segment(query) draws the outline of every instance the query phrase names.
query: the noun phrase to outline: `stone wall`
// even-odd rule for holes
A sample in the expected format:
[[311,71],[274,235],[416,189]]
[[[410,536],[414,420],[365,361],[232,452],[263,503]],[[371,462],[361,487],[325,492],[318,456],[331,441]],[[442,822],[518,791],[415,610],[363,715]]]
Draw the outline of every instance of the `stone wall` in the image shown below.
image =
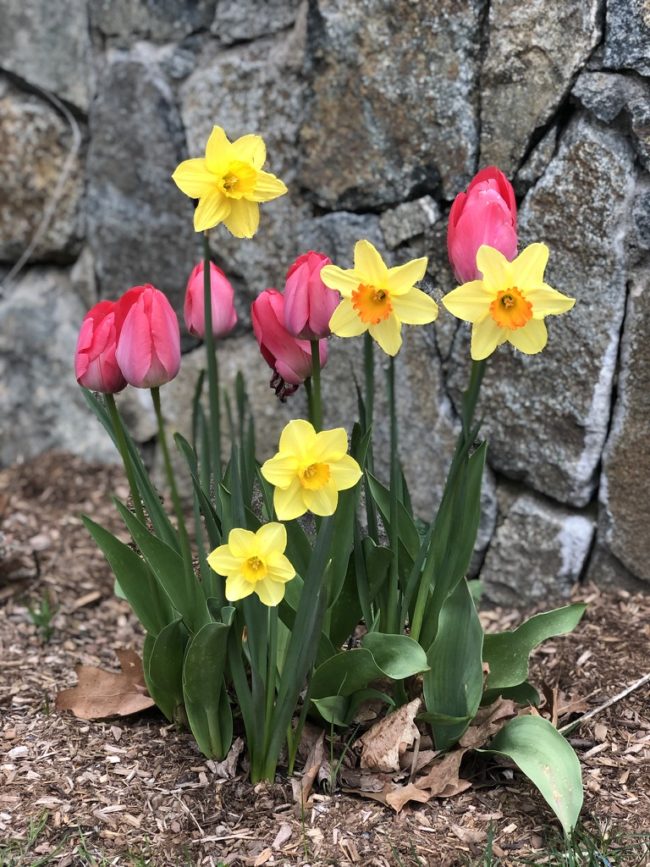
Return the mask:
[[[71,370],[76,333],[86,307],[142,281],[154,282],[180,307],[185,281],[200,249],[191,225],[192,205],[169,180],[179,160],[200,154],[214,122],[234,136],[257,130],[267,141],[271,169],[288,183],[290,194],[264,207],[260,231],[253,241],[236,241],[221,231],[214,232],[214,256],[236,285],[240,325],[219,351],[226,384],[243,368],[257,413],[261,457],[270,453],[285,419],[305,412],[302,394],[277,405],[250,331],[249,302],[266,286],[282,287],[286,265],[307,248],[321,249],[345,267],[356,239],[368,237],[395,262],[427,254],[436,295],[453,287],[444,244],[449,203],[479,167],[495,162],[513,179],[520,204],[521,241],[544,240],[552,250],[549,282],[579,300],[572,314],[550,321],[548,350],[532,359],[502,349],[490,360],[481,407],[490,444],[481,533],[473,568],[485,579],[491,600],[508,603],[567,591],[578,578],[629,585],[650,583],[650,178],[650,16],[643,0],[316,0],[26,0],[18,4],[3,2],[0,40],[0,462],[6,465],[51,448],[66,448],[91,458],[112,459],[112,450],[83,403]],[[458,398],[468,373],[468,329],[443,311],[434,326],[410,330],[399,360],[398,382],[402,451],[417,508],[427,517],[437,502],[457,427]],[[325,379],[329,423],[349,422],[355,403],[352,374],[359,369],[359,341],[334,341]],[[162,394],[180,429],[187,425],[188,384],[202,363],[201,351],[186,336],[183,372]],[[155,432],[147,394],[129,388],[120,400],[140,442],[150,441]],[[377,431],[379,461],[387,453],[387,432]]]

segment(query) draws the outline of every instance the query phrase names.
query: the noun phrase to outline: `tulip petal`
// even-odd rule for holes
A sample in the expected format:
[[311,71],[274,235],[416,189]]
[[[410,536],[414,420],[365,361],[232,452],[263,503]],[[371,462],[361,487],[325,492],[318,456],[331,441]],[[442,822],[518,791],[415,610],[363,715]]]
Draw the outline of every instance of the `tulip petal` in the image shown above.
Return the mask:
[[217,573],[224,576],[236,573],[240,570],[242,558],[233,556],[229,545],[225,544],[218,547],[208,555],[207,561],[211,569]]
[[260,209],[257,202],[252,202],[247,199],[230,199],[230,212],[223,222],[228,230],[237,238],[252,238],[255,233],[260,222]]
[[228,538],[228,545],[232,556],[244,559],[256,555],[258,549],[254,532],[241,528],[235,528],[230,531]]
[[494,292],[505,289],[510,288],[511,284],[511,271],[510,264],[503,254],[498,250],[492,247],[485,245],[481,245],[477,251],[476,260],[477,267],[479,271],[483,276],[483,281],[487,289],[491,290]]
[[545,347],[548,339],[547,330],[544,321],[540,319],[531,319],[523,327],[509,332],[507,338],[510,343],[522,352],[526,354],[537,354]]
[[527,293],[532,288],[540,288],[543,284],[544,272],[549,256],[549,250],[547,246],[541,243],[533,243],[524,249],[511,264],[513,281],[516,286]]
[[272,552],[284,553],[287,543],[287,535],[285,526],[278,522],[270,522],[260,527],[256,534],[257,543],[260,556],[265,558]]
[[399,320],[393,315],[389,315],[388,317],[378,324],[373,324],[369,326],[369,331],[371,335],[377,342],[383,351],[391,356],[395,356],[398,352],[402,344],[401,327]]
[[266,159],[266,147],[264,141],[260,136],[252,134],[247,134],[237,139],[232,143],[232,147],[235,154],[235,158],[244,162],[252,164],[255,169],[260,170]]
[[504,342],[508,337],[509,332],[502,328],[488,315],[485,319],[473,325],[471,339],[471,356],[473,360],[481,360],[487,357],[495,350],[497,346]]
[[224,221],[231,211],[231,200],[224,196],[221,191],[216,190],[202,196],[194,213],[194,228],[196,232],[204,231],[213,227]]
[[425,274],[428,261],[426,257],[412,260],[400,266],[393,267],[388,269],[386,282],[392,296],[404,295],[410,291],[414,284],[422,280]]
[[338,503],[338,493],[333,485],[327,485],[317,490],[303,489],[303,496],[304,502],[308,510],[315,514],[323,517],[332,515],[336,510]]
[[219,189],[218,179],[216,175],[209,171],[206,160],[202,158],[184,160],[180,163],[174,172],[172,178],[178,187],[183,193],[192,198],[199,198]]
[[218,126],[214,126],[207,142],[205,159],[208,169],[218,175],[224,174],[227,170],[228,166],[233,160],[237,158],[233,146],[228,139],[223,128]]
[[561,293],[544,283],[540,288],[528,289],[525,292],[526,299],[531,302],[533,309],[533,319],[540,319],[548,315],[557,315],[569,311],[575,304],[575,299]]
[[285,521],[292,520],[303,515],[307,510],[303,497],[303,490],[297,477],[292,484],[287,489],[275,488],[273,500],[275,512],[279,520]]
[[153,348],[148,317],[145,312],[143,298],[139,297],[129,310],[122,324],[116,350],[116,359],[119,367],[128,383],[138,387],[146,387],[145,381],[152,366]]
[[284,182],[271,173],[260,171],[259,170],[253,191],[249,196],[250,200],[257,202],[264,202],[272,200],[287,193],[287,188]]
[[279,442],[279,452],[283,455],[290,455],[300,459],[311,450],[316,440],[316,433],[311,423],[303,419],[293,419],[286,425],[281,434]]
[[489,311],[489,306],[494,299],[494,293],[489,291],[481,280],[473,280],[451,291],[442,298],[442,304],[451,314],[464,321],[475,322],[481,321]]
[[332,315],[329,325],[331,332],[340,337],[354,337],[364,333],[368,328],[368,324],[361,319],[349,299],[344,298],[340,303]]
[[362,476],[361,470],[355,459],[348,455],[344,455],[341,459],[329,465],[330,473],[330,479],[338,491],[345,490],[354,487]]
[[387,285],[388,270],[380,255],[372,243],[367,240],[361,240],[356,242],[354,250],[354,271],[362,278],[362,282],[370,285],[379,286]]
[[248,597],[253,593],[255,588],[253,584],[245,579],[242,574],[237,574],[228,576],[225,588],[225,596],[228,601],[236,601]]
[[262,465],[261,470],[262,476],[272,485],[278,487],[287,488],[296,476],[298,469],[298,460],[294,455],[284,454],[276,454],[273,458],[269,459]]
[[269,607],[275,607],[281,602],[285,594],[284,583],[279,583],[273,580],[269,576],[255,585],[255,591],[263,604]]
[[355,271],[350,269],[346,270],[332,264],[325,266],[320,273],[323,283],[329,288],[339,291],[344,298],[349,298],[353,292],[359,287],[361,281]]
[[394,313],[403,324],[417,325],[427,324],[434,321],[438,314],[438,306],[432,298],[419,289],[411,288],[406,294],[395,296],[391,294]]
[[348,439],[347,434],[344,428],[337,428],[329,430],[321,431],[316,434],[316,439],[309,452],[310,459],[314,463],[328,463],[339,460],[347,453],[348,445]]
[[296,574],[296,570],[288,559],[284,554],[277,552],[272,552],[267,559],[267,567],[269,576],[275,581],[285,583],[293,579]]

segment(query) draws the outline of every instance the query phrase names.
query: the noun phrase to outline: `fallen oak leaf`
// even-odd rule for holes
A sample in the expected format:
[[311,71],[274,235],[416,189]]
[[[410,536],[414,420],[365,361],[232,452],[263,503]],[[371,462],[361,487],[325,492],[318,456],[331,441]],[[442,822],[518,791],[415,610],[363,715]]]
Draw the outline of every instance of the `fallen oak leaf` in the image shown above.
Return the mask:
[[134,650],[118,650],[116,654],[120,664],[121,672],[109,672],[93,666],[81,665],[76,667],[78,682],[76,686],[62,691],[56,695],[55,706],[58,711],[71,710],[76,717],[86,720],[100,719],[116,716],[127,716],[155,706],[155,702],[148,694],[144,679],[141,659]]
[[355,746],[360,744],[362,748],[360,763],[362,768],[387,773],[400,771],[400,756],[421,736],[414,721],[421,704],[421,699],[417,698],[407,704],[402,706],[376,723],[356,741]]

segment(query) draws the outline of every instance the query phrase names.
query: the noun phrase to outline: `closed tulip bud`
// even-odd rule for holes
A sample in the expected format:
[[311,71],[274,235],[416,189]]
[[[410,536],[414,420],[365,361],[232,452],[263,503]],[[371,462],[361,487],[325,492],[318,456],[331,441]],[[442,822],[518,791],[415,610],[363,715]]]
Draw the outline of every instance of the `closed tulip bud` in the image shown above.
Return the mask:
[[[212,331],[215,338],[222,338],[228,335],[237,323],[237,315],[233,304],[234,294],[233,288],[223,271],[214,264],[210,263],[211,308],[212,320]],[[184,305],[184,316],[186,327],[190,334],[203,339],[205,335],[204,276],[204,263],[202,262],[195,266],[190,275],[186,289]]]
[[[267,289],[258,296],[251,306],[253,329],[263,357],[274,372],[271,383],[281,401],[294,392],[312,373],[311,345],[308,341],[295,338],[287,330],[284,324],[284,296],[275,289]],[[327,358],[327,341],[321,340],[319,346],[319,352],[321,367],[325,365]]]
[[135,387],[150,388],[159,386],[173,379],[178,373],[180,366],[180,332],[177,317],[166,296],[151,284],[130,288],[117,303],[117,321],[118,335],[116,359],[127,382]]
[[450,212],[447,238],[449,259],[458,280],[462,283],[481,278],[476,263],[476,257],[479,247],[486,245],[496,249],[511,261],[517,254],[517,210],[513,187],[503,173],[495,167],[491,166],[477,173],[465,191],[456,196]]
[[102,301],[95,305],[85,316],[80,329],[75,355],[75,374],[79,384],[93,391],[112,394],[121,391],[127,384],[116,360],[116,342],[117,338],[116,319],[116,303],[111,301]]
[[310,251],[296,259],[287,272],[284,296],[284,323],[288,331],[296,337],[308,340],[327,338],[330,334],[329,321],[340,300],[339,293],[325,286],[320,275],[322,268],[331,263],[330,258],[321,253]]

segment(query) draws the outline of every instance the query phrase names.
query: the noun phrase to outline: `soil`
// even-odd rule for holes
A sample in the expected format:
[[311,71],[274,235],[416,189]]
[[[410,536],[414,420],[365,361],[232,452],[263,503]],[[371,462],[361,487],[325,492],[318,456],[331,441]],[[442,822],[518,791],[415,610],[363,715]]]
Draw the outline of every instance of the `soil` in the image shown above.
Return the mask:
[[[119,533],[120,527],[110,494],[126,498],[126,485],[118,469],[88,464],[66,454],[49,454],[0,474],[0,863],[10,865],[219,865],[429,865],[569,863],[550,853],[561,844],[557,822],[534,788],[513,768],[469,760],[462,770],[474,786],[455,798],[406,807],[398,815],[376,803],[344,794],[317,791],[304,815],[293,799],[291,781],[279,775],[275,784],[251,787],[240,768],[234,779],[222,779],[223,767],[203,758],[189,734],[170,725],[155,709],[113,721],[87,722],[53,711],[56,692],[75,683],[75,666],[81,663],[117,670],[116,648],[141,649],[143,633],[126,603],[113,596],[110,571],[80,521],[81,512]],[[580,587],[574,597],[589,601],[586,617],[573,635],[545,643],[533,659],[533,683],[561,690],[559,704],[593,709],[650,671],[650,597]],[[650,830],[650,687],[648,683],[583,724],[569,736],[581,759],[585,785],[584,828],[602,841]],[[522,618],[520,612],[493,610],[482,615],[488,629],[510,628]],[[647,840],[614,860],[593,861],[599,864],[650,864]],[[34,622],[46,599],[56,609],[49,634]],[[483,854],[493,836],[492,860]]]

